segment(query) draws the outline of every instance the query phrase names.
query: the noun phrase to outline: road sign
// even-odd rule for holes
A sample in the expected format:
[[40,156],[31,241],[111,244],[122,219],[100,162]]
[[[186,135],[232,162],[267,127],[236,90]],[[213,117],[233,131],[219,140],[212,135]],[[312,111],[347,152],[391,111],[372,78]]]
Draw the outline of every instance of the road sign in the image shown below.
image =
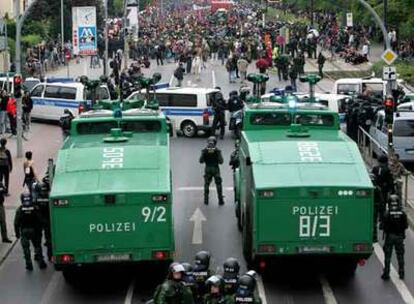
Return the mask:
[[347,13],[346,16],[346,21],[347,27],[353,27],[353,14],[351,13]]
[[398,57],[398,56],[393,50],[389,49],[387,49],[382,55],[381,57],[383,60],[387,65],[391,65]]
[[389,81],[396,80],[397,78],[396,67],[392,66],[384,66],[383,69],[383,80],[385,81]]

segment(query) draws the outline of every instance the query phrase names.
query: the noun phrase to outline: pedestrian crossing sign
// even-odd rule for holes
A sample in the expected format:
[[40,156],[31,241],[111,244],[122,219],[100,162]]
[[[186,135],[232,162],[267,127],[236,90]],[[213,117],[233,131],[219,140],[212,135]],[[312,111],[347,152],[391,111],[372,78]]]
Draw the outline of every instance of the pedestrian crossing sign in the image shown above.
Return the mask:
[[393,51],[391,49],[387,49],[382,55],[381,57],[386,64],[389,65],[393,64],[393,62],[397,59],[398,55]]

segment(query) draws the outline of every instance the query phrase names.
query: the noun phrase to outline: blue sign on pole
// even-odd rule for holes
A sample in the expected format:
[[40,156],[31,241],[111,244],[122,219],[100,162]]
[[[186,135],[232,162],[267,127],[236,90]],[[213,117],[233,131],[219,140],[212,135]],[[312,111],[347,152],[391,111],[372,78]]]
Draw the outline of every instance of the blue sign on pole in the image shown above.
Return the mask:
[[96,27],[94,26],[79,26],[78,28],[79,50],[79,54],[82,55],[95,55],[97,51],[97,42]]

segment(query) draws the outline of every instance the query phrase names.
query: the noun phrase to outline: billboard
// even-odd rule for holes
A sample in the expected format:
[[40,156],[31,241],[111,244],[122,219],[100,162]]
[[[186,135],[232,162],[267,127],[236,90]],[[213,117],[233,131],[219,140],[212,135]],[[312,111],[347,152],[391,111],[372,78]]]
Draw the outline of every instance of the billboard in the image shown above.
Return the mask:
[[96,16],[96,8],[92,6],[84,6],[82,7],[72,7],[72,34],[73,50],[75,55],[97,55],[97,39]]

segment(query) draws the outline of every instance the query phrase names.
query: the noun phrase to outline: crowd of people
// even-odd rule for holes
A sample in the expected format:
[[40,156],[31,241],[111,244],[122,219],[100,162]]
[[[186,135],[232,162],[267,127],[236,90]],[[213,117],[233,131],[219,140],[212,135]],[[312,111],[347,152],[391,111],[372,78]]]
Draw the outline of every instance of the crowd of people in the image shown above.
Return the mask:
[[228,258],[223,264],[223,274],[215,274],[210,268],[210,253],[206,251],[200,251],[195,255],[194,264],[186,263],[174,263],[170,265],[166,280],[156,288],[153,299],[154,304],[180,303],[183,304],[225,304],[246,303],[259,304],[262,302],[257,291],[257,275],[255,271],[249,271],[240,276],[240,265],[236,258]]

